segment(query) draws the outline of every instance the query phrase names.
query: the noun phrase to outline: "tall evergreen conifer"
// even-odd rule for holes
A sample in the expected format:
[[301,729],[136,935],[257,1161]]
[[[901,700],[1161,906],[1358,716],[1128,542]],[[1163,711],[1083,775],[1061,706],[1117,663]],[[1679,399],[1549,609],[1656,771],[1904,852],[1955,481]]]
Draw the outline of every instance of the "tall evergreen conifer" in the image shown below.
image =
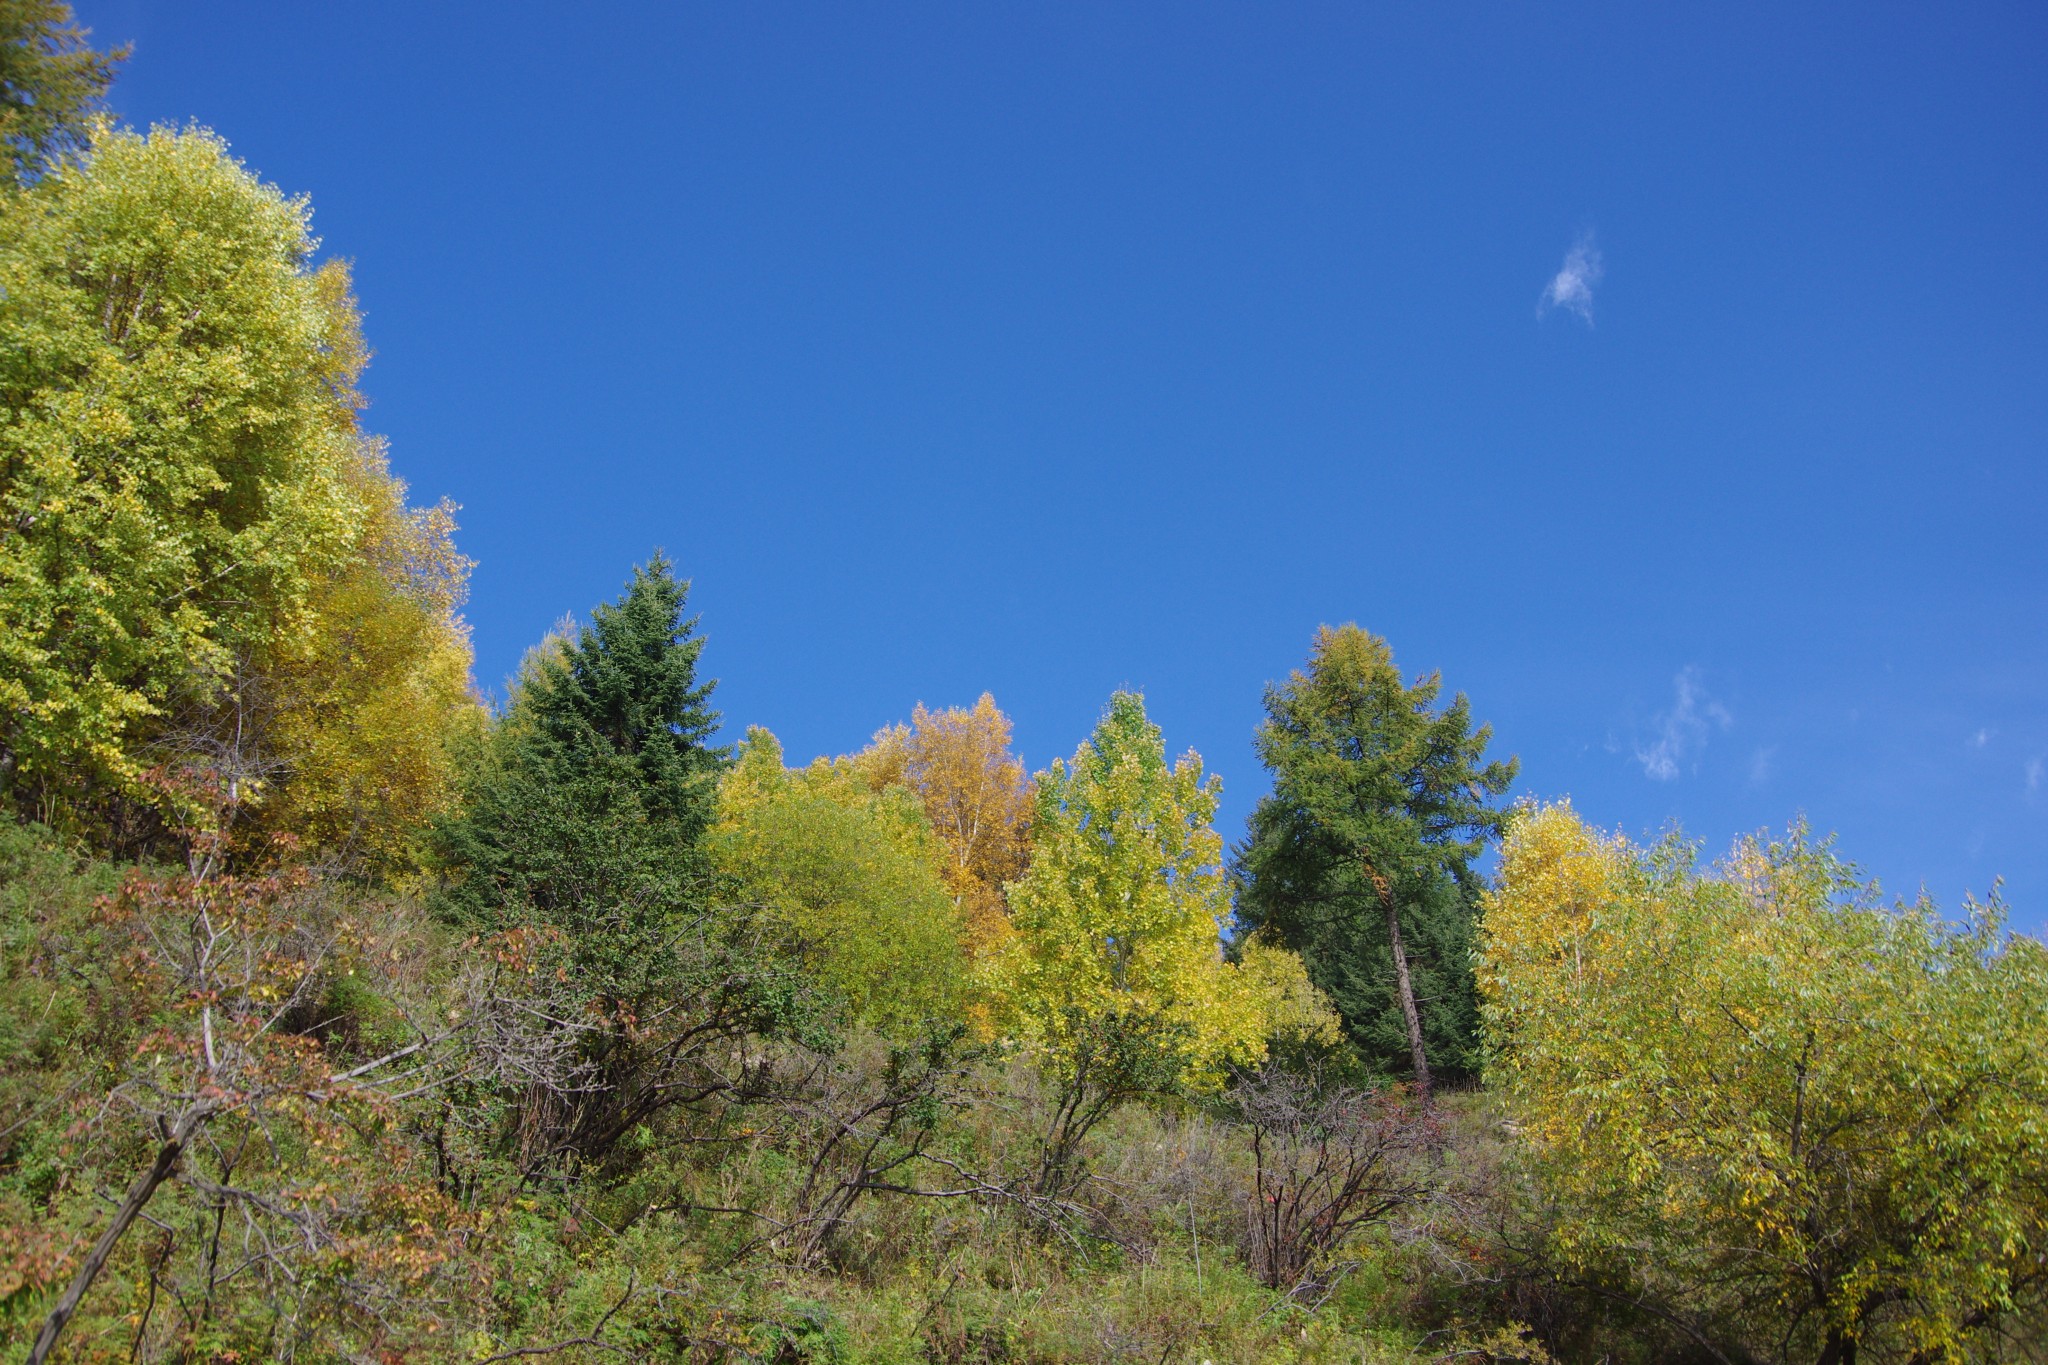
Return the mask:
[[531,922],[564,931],[576,944],[579,959],[622,995],[657,969],[666,926],[681,912],[703,904],[701,840],[715,813],[717,777],[727,762],[727,749],[711,745],[719,719],[707,704],[714,683],[696,679],[702,643],[684,612],[688,585],[675,579],[670,562],[659,554],[636,573],[620,601],[599,608],[573,639],[554,637],[528,657],[506,713],[470,761],[464,814],[441,826],[440,844],[446,875],[440,901],[445,914],[485,929]]

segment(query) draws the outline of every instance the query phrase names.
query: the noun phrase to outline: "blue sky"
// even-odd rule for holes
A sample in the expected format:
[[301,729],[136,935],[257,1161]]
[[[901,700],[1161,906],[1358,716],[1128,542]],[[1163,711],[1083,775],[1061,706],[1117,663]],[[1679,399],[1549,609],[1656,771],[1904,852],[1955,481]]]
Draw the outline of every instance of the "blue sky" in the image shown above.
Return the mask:
[[1390,639],[1408,670],[1440,669],[1523,763],[1521,787],[1638,833],[1678,822],[1711,847],[1803,812],[1895,891],[1925,884],[1947,904],[2003,875],[2019,925],[2048,926],[2048,13],[2035,5],[612,5],[608,6],[83,2],[82,19],[137,50],[113,101],[127,119],[210,124],[266,179],[312,196],[326,251],[354,259],[374,347],[369,420],[420,497],[461,502],[480,679],[495,684],[557,617],[613,595],[633,562],[662,545],[694,580],[727,721],[772,726],[794,754],[846,751],[911,708],[996,693],[1034,767],[1074,747],[1117,685],[1142,687],[1173,748],[1196,747],[1224,778],[1227,838],[1265,786],[1249,747],[1262,685],[1297,664],[1317,623],[1355,620]]

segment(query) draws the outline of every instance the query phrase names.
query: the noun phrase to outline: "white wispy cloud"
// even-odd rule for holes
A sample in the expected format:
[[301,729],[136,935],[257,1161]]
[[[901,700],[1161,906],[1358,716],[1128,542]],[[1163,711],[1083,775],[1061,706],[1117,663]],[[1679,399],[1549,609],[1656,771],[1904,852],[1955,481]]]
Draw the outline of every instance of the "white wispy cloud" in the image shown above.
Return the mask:
[[2048,768],[2044,768],[2044,758],[2037,757],[2029,760],[2025,765],[2026,791],[2031,794],[2040,789],[2044,779],[2044,775],[2048,775]]
[[1987,746],[1995,731],[1988,728],[1980,728],[1970,740],[1971,747],[1981,750]]
[[1580,236],[1567,253],[1560,269],[1544,289],[1538,309],[1539,317],[1553,308],[1568,311],[1579,317],[1589,327],[1593,325],[1594,290],[1604,275],[1603,258],[1592,233],[1588,231]]
[[1759,786],[1765,785],[1771,778],[1775,770],[1776,746],[1756,748],[1751,757],[1749,778],[1752,784]]
[[1685,763],[1703,750],[1714,730],[1729,730],[1734,721],[1731,712],[1705,692],[1697,667],[1687,666],[1674,677],[1674,702],[1671,709],[1653,718],[1654,734],[1649,742],[1636,741],[1633,755],[1648,777],[1661,782],[1678,778]]

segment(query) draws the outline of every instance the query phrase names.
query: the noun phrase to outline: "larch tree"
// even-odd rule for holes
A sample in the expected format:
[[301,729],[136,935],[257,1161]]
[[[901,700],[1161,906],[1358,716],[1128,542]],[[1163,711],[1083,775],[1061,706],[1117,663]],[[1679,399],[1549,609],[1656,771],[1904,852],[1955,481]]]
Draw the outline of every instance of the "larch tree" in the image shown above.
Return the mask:
[[1440,677],[1404,679],[1385,640],[1348,625],[1317,630],[1306,669],[1268,690],[1256,747],[1275,787],[1255,808],[1234,865],[1240,884],[1236,913],[1241,928],[1262,933],[1301,953],[1312,979],[1333,1001],[1352,1040],[1372,1062],[1384,1064],[1403,1053],[1417,1085],[1427,1093],[1433,1079],[1432,1053],[1449,1069],[1468,1070],[1477,1021],[1468,951],[1478,886],[1470,864],[1504,819],[1492,801],[1506,791],[1516,772],[1516,761],[1486,761],[1491,727],[1474,725],[1463,694],[1439,709]]
[[943,875],[963,914],[970,945],[977,954],[992,950],[1009,932],[1002,887],[1022,873],[1029,859],[1032,786],[1021,761],[1010,751],[1011,721],[985,692],[972,708],[948,707],[934,712],[919,702],[908,726],[895,725],[879,733],[870,749],[846,761],[876,785],[900,783],[916,794],[944,851]]

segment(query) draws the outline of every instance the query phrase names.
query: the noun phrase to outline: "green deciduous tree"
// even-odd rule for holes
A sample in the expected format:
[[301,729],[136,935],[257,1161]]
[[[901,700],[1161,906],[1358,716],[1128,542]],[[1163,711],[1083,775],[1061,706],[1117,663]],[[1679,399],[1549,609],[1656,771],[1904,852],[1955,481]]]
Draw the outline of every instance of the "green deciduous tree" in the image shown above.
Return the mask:
[[1589,831],[1567,807],[1548,807],[1516,821],[1484,913],[1481,969],[1495,1083],[1505,1092],[1547,1202],[1556,1210],[1555,1251],[1588,1282],[1659,1310],[1718,1358],[1850,1361],[1858,1355],[1915,1362],[1992,1358],[1998,1332],[2020,1320],[2042,1326],[2048,1258],[2048,949],[2003,930],[1998,906],[1973,906],[1966,922],[1947,921],[1925,902],[1889,908],[1838,859],[1797,831],[1782,844],[1744,840],[1719,867],[1702,871],[1676,839],[1645,849]]
[[[198,767],[233,789],[231,806],[261,799],[300,772],[314,787],[334,776],[336,747],[313,742],[321,725],[345,730],[374,713],[376,698],[410,693],[416,705],[403,743],[353,757],[348,802],[312,796],[298,807],[312,826],[349,804],[348,822],[394,823],[366,794],[431,792],[439,779],[399,780],[393,770],[438,763],[436,723],[466,708],[467,645],[454,618],[461,576],[443,524],[421,528],[358,421],[357,379],[367,356],[343,266],[312,267],[307,205],[255,180],[210,133],[99,131],[86,155],[0,202],[0,655],[0,772],[15,810],[121,842],[149,837],[151,811],[188,822],[196,812],[175,772]],[[345,645],[354,615],[380,621],[381,642],[344,668],[329,658]],[[285,736],[271,722],[292,712],[312,720]]]
[[750,728],[741,756],[721,784],[721,819],[709,843],[713,864],[733,880],[732,895],[760,907],[785,926],[823,983],[845,1000],[851,1019],[895,1033],[957,1019],[963,1004],[965,918],[943,879],[948,856],[929,825],[917,794],[900,785],[872,786],[853,763],[819,760],[797,771],[783,767],[781,746],[769,731]]
[[1417,1084],[1428,1089],[1433,1067],[1467,1071],[1476,1022],[1468,953],[1477,886],[1470,864],[1502,819],[1491,802],[1513,782],[1515,761],[1483,761],[1491,727],[1474,727],[1464,695],[1438,709],[1439,677],[1404,681],[1386,641],[1348,625],[1317,630],[1306,670],[1267,690],[1257,752],[1274,776],[1274,791],[1257,805],[1236,860],[1239,923],[1276,938],[1302,955],[1312,980],[1333,1000],[1352,1039],[1371,1061],[1387,1064],[1404,1054]]

